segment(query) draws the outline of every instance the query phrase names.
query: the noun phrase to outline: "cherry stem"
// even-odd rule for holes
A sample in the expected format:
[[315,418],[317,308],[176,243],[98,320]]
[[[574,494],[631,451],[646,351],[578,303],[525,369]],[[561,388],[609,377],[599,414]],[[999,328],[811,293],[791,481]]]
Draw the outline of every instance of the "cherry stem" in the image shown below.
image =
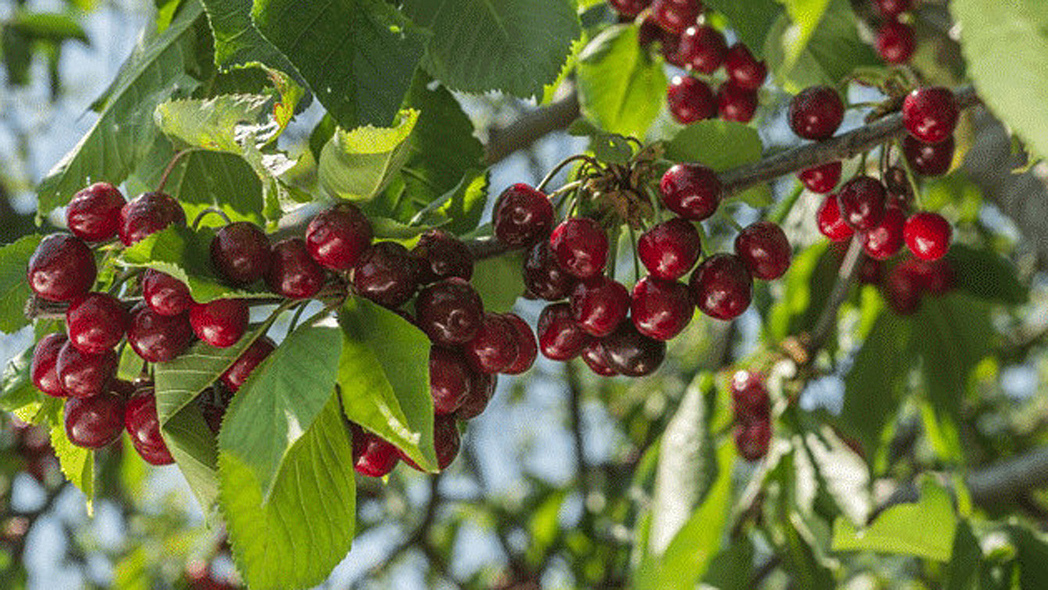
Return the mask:
[[634,269],[634,282],[639,282],[640,278],[640,270],[639,257],[637,251],[637,242],[634,228],[627,223],[633,255],[632,257]]
[[862,253],[862,240],[857,236],[853,236],[846,254],[839,268],[837,279],[826,305],[817,321],[810,340],[808,344],[809,360],[813,359],[814,353],[824,345],[837,321],[838,310],[843,303],[858,272]]
[[119,273],[113,283],[108,290],[109,295],[113,295],[117,293],[122,285],[131,278],[135,277],[144,272],[144,268],[131,268]]
[[617,259],[620,243],[621,231],[621,227],[617,227],[612,233],[612,235],[609,240],[608,261],[607,271],[610,279],[614,280],[617,272]]
[[[906,174],[907,179],[914,196],[914,205],[919,209],[921,194],[919,190],[919,186],[917,182],[916,177],[908,161],[905,157],[900,157],[899,160]],[[902,148],[898,143],[897,138],[895,141],[896,148],[901,152]]]
[[201,151],[201,148],[187,148],[176,153],[169,162],[162,174],[157,187],[156,192],[163,192],[168,180],[176,165],[184,156],[192,152]]
[[219,215],[225,221],[227,225],[232,224],[232,221],[227,214],[219,209],[211,207],[203,210],[197,215],[192,224],[192,227],[194,231],[198,230],[200,222],[209,214]]
[[583,160],[596,166],[596,161],[590,156],[583,154],[577,154],[567,158],[556,165],[535,188],[542,193],[548,183],[552,181],[555,176],[565,167],[575,161]]
[[289,333],[293,332],[297,326],[300,319],[305,310],[308,306],[308,301],[302,303],[295,312],[293,316],[289,325],[288,332]]

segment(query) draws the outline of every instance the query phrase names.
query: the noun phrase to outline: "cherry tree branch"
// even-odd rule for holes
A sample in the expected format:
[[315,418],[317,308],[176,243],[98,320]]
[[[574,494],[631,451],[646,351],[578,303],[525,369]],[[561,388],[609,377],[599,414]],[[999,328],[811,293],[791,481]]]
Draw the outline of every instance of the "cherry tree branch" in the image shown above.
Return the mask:
[[554,131],[568,127],[579,115],[580,111],[577,93],[573,89],[567,96],[552,103],[528,113],[505,127],[490,129],[486,149],[485,160],[489,166],[501,161],[517,151],[527,148],[543,137]]

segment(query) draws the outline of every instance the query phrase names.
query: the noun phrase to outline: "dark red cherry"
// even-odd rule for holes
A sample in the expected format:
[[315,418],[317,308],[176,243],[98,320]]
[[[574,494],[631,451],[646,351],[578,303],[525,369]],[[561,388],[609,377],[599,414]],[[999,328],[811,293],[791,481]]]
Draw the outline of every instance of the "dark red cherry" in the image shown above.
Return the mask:
[[875,3],[881,15],[886,18],[892,18],[896,17],[912,8],[913,0],[875,0]]
[[817,211],[817,225],[820,232],[834,242],[842,242],[851,238],[854,232],[845,222],[841,215],[837,195],[831,194],[824,199],[822,204]]
[[771,437],[771,427],[770,420],[759,420],[746,424],[741,424],[736,427],[734,434],[734,440],[740,456],[751,462],[757,461],[766,456],[769,448]]
[[656,23],[650,12],[647,12],[642,18],[638,30],[638,43],[642,48],[646,48],[656,41],[660,40],[666,36],[673,36],[672,34],[665,31]]
[[150,362],[166,362],[174,359],[187,349],[193,338],[193,331],[187,314],[172,316],[163,316],[155,312],[150,308],[144,307],[132,311],[132,320],[128,335],[128,342],[136,353],[143,359]]
[[658,29],[658,37],[661,46],[660,50],[666,62],[677,67],[682,68],[686,66],[684,59],[680,52],[680,36],[675,33],[667,31],[656,25]]
[[938,296],[948,293],[955,285],[956,277],[952,265],[946,257],[935,261],[925,261],[918,259],[910,259],[899,265],[914,276],[920,288],[934,296]]
[[518,183],[507,188],[500,195],[493,209],[493,217],[494,235],[499,242],[512,248],[519,248],[527,246],[545,238],[552,230],[554,218],[554,211],[548,196],[526,184]]
[[648,271],[654,277],[666,280],[675,280],[687,274],[695,265],[701,253],[701,239],[693,224],[683,218],[675,218],[654,226],[639,237],[637,249],[637,255]]
[[686,125],[702,120],[715,117],[717,113],[717,104],[712,91],[706,83],[691,76],[674,76],[667,90],[667,97],[670,113],[677,122]]
[[952,136],[943,141],[936,144],[927,144],[919,141],[908,135],[903,141],[903,152],[913,172],[926,176],[939,176],[948,172],[953,160],[955,148],[955,143]]
[[90,293],[74,302],[66,311],[67,333],[72,344],[82,351],[92,354],[101,354],[117,345],[123,338],[130,325],[130,316],[119,299],[105,293]]
[[421,261],[420,275],[419,279],[421,284],[429,284],[445,278],[458,277],[468,281],[472,278],[474,263],[474,258],[468,247],[462,241],[439,229],[433,229],[422,234],[412,252],[415,257]]
[[895,255],[902,247],[904,242],[903,236],[906,217],[902,210],[895,207],[888,207],[879,225],[863,234],[863,248],[868,256],[877,260],[885,260]]
[[912,208],[914,197],[913,189],[910,183],[906,172],[902,167],[896,166],[892,166],[885,171],[883,179],[888,192],[888,204],[899,208],[904,211],[908,211]]
[[631,377],[639,377],[648,375],[654,372],[664,362],[666,351],[666,343],[643,335],[636,328],[632,322],[623,322],[615,332],[602,340],[606,360],[609,368],[619,374]]
[[603,228],[593,219],[577,217],[565,220],[554,229],[550,237],[550,248],[560,266],[571,275],[581,279],[593,277],[603,272],[606,264],[608,252],[608,238]]
[[668,281],[648,276],[637,282],[632,292],[630,313],[633,323],[641,334],[657,340],[668,341],[680,333],[689,323],[694,313],[694,307],[687,286],[677,281]]
[[610,377],[618,375],[618,372],[610,366],[602,339],[595,339],[583,349],[580,356],[593,373],[599,376]]
[[721,119],[741,123],[748,123],[753,119],[758,105],[758,98],[757,91],[745,88],[729,80],[721,85],[717,93],[718,111]]
[[197,397],[197,403],[205,421],[212,432],[217,435],[220,431],[223,420],[229,405],[233,397],[233,393],[227,389],[216,388],[212,388],[207,390],[201,395]]
[[681,35],[678,51],[687,66],[703,74],[711,74],[717,70],[724,61],[727,51],[727,47],[724,36],[718,30],[706,25],[695,25],[686,29]]
[[768,420],[770,415],[770,398],[764,383],[763,376],[758,373],[747,371],[737,371],[732,378],[730,389],[733,402],[733,410],[737,420],[744,424],[762,420]]
[[677,215],[693,221],[701,221],[711,216],[716,210],[720,203],[722,188],[719,178],[710,168],[697,164],[676,164],[665,173],[660,182],[660,190],[664,204]]
[[889,274],[884,283],[884,294],[887,304],[899,315],[911,315],[919,309],[921,294],[921,287],[918,275],[904,263],[895,267]]
[[532,367],[537,357],[538,347],[535,334],[523,319],[512,313],[507,313],[502,316],[513,327],[518,351],[516,358],[507,368],[503,369],[501,373],[512,375],[522,374]]
[[31,365],[31,379],[35,387],[40,391],[50,396],[57,397],[68,397],[57,374],[56,367],[59,353],[68,340],[64,333],[54,333],[44,337],[36,344]]
[[499,373],[510,367],[517,358],[519,351],[517,340],[517,332],[513,325],[501,315],[492,313],[485,313],[481,327],[474,338],[463,347],[466,357],[474,369],[487,373]]
[[434,444],[438,465],[441,470],[446,469],[455,459],[459,451],[461,442],[460,435],[457,425],[457,421],[454,416],[448,415],[444,416],[435,416],[434,421]]
[[745,264],[755,278],[766,280],[774,280],[783,276],[789,267],[792,253],[792,249],[782,228],[774,223],[766,221],[761,221],[744,228],[736,237],[734,244],[735,253]]
[[73,445],[84,448],[97,449],[107,446],[119,438],[123,431],[125,403],[119,396],[106,392],[91,397],[70,399],[64,406],[64,426],[68,439]]
[[727,49],[724,60],[725,68],[730,80],[743,89],[756,90],[762,86],[767,76],[767,69],[764,62],[756,60],[745,44],[737,43]]
[[839,160],[825,165],[809,168],[802,171],[797,175],[800,180],[809,191],[820,194],[826,194],[832,192],[839,182],[841,176],[842,164]]
[[651,6],[652,15],[656,23],[666,31],[679,35],[690,26],[695,24],[703,6],[699,0],[654,0]]
[[902,64],[908,62],[914,53],[916,46],[916,41],[912,28],[902,22],[890,21],[884,24],[878,32],[876,43],[878,53],[883,60],[890,64]]
[[86,294],[94,284],[97,274],[97,267],[91,250],[83,241],[73,235],[62,233],[56,233],[47,236],[41,241],[28,261],[27,272],[27,280],[30,287],[37,296],[50,301],[71,301]]
[[882,279],[882,263],[868,256],[863,258],[859,271],[859,283],[864,284],[877,285],[881,283]]
[[420,292],[416,301],[416,314],[419,328],[426,333],[434,343],[450,346],[465,344],[474,338],[482,325],[484,315],[483,304],[478,294],[468,282],[456,277],[452,277],[426,287]]
[[495,392],[497,384],[497,375],[470,371],[467,393],[461,406],[455,414],[456,418],[463,420],[470,420],[480,415],[487,407]]
[[799,137],[814,140],[823,140],[832,136],[838,129],[843,119],[844,113],[844,105],[837,91],[830,86],[810,86],[792,98],[789,108],[788,120],[791,128]]
[[752,277],[744,262],[738,257],[732,254],[720,253],[712,256],[703,261],[691,276],[689,286],[696,306],[704,313],[716,319],[729,320],[739,316],[749,307],[752,297]]
[[152,234],[164,229],[171,225],[186,225],[185,213],[178,201],[165,193],[157,192],[146,192],[125,204],[120,211],[120,219],[119,234],[121,241],[125,246],[129,246]]
[[219,229],[210,243],[210,256],[213,267],[219,276],[231,284],[239,286],[251,284],[263,278],[270,267],[271,251],[269,239],[261,228],[250,222],[234,222]]
[[265,277],[268,288],[276,294],[292,299],[306,299],[314,296],[322,289],[326,281],[325,269],[318,264],[310,254],[304,239],[292,237],[273,244],[270,265]]
[[108,391],[109,386],[116,374],[118,360],[114,351],[110,349],[100,354],[85,353],[73,346],[71,342],[67,341],[60,350],[56,361],[55,370],[62,387],[68,396],[81,398],[97,395]]
[[355,423],[350,423],[352,438],[352,454],[354,470],[358,473],[367,477],[384,477],[391,472],[399,460],[399,452],[395,446],[373,433],[365,431]]
[[956,127],[959,116],[959,108],[953,92],[944,87],[927,87],[913,90],[904,100],[902,109],[904,125],[911,136],[924,143],[938,143],[950,137]]
[[261,336],[254,341],[220,377],[220,379],[232,393],[239,390],[257,366],[263,362],[276,348],[275,343],[266,336]]
[[589,343],[592,337],[585,333],[572,318],[570,305],[565,302],[546,305],[539,317],[537,329],[539,348],[544,356],[552,360],[561,361],[569,360],[579,355],[584,347]]
[[576,278],[560,267],[553,253],[548,240],[541,240],[530,248],[523,267],[523,277],[525,286],[528,292],[539,298],[549,301],[556,301],[568,297],[577,282]]
[[573,319],[582,330],[595,337],[602,337],[612,333],[625,318],[629,312],[631,300],[629,292],[625,286],[605,276],[597,276],[577,284],[571,295],[570,304]]
[[217,299],[208,303],[202,304],[195,304],[191,307],[189,317],[192,328],[197,337],[214,347],[225,348],[232,346],[238,342],[246,330],[249,318],[249,309],[245,301],[240,299]]
[[887,196],[886,189],[880,181],[868,176],[857,176],[843,185],[837,196],[842,219],[854,230],[863,231],[871,229],[879,224],[884,214]]
[[909,217],[906,221],[903,233],[906,244],[910,250],[917,258],[927,261],[934,261],[943,257],[949,250],[952,234],[952,229],[948,221],[937,213],[925,212],[919,212]]
[[460,408],[469,392],[473,372],[465,356],[459,350],[436,346],[432,346],[429,355],[429,366],[430,392],[434,406],[434,412],[438,415],[454,413]]
[[175,316],[180,315],[188,311],[193,302],[188,287],[181,281],[162,272],[151,269],[147,269],[143,275],[141,282],[144,301],[157,314],[165,316]]
[[397,308],[412,298],[418,289],[421,262],[400,243],[386,241],[376,243],[362,255],[353,269],[352,282],[354,290],[357,294],[387,308]]
[[126,403],[124,418],[124,424],[134,447],[143,460],[153,465],[170,465],[174,460],[161,436],[159,419],[157,413],[154,392],[152,387],[142,389]]
[[99,242],[108,240],[116,236],[120,225],[120,212],[126,202],[122,194],[113,184],[100,182],[91,185],[75,194],[69,203],[66,213],[67,226],[69,231],[84,241]]
[[334,270],[343,271],[351,269],[369,246],[373,237],[371,225],[361,211],[352,203],[344,202],[327,209],[312,219],[306,230],[305,241],[310,254],[320,265]]
[[610,5],[622,16],[631,18],[635,17],[651,4],[651,0],[609,0]]

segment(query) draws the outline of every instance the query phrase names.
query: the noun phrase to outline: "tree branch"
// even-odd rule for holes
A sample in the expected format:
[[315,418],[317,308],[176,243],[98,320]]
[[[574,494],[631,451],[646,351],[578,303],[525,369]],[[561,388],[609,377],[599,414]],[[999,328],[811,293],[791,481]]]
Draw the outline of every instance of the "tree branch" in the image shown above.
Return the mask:
[[567,96],[548,105],[526,114],[504,128],[494,128],[489,131],[489,140],[486,147],[485,161],[489,166],[501,161],[517,151],[529,147],[539,139],[554,131],[568,127],[579,115],[580,111],[577,93],[573,89]]

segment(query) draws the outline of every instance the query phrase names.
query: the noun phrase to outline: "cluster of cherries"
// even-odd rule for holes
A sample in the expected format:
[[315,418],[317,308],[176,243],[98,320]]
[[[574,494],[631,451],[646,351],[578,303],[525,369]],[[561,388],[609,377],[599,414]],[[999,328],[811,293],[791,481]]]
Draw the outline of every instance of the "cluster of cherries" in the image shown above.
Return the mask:
[[756,461],[764,457],[768,452],[772,431],[770,410],[771,408],[770,397],[764,382],[763,376],[755,372],[742,370],[735,373],[730,384],[735,421],[734,440],[739,453],[747,461]]
[[[670,113],[681,125],[718,117],[722,119],[744,123],[752,121],[758,105],[758,91],[767,77],[766,64],[755,59],[747,46],[740,41],[728,47],[723,34],[715,28],[699,22],[703,9],[702,1],[696,0],[611,0],[611,4],[624,19],[641,18],[640,41],[644,47],[657,40],[667,62],[689,72],[672,78],[667,95]],[[708,80],[723,64],[727,77],[714,94]]]
[[890,308],[900,315],[911,315],[919,309],[922,298],[925,294],[935,297],[941,296],[951,291],[956,286],[956,273],[948,258],[931,261],[926,261],[916,258],[908,258],[895,265],[884,275],[884,263],[867,257],[860,268],[859,278],[862,283],[879,286],[884,297]]
[[912,56],[916,45],[915,36],[912,28],[901,20],[902,16],[912,9],[916,0],[875,0],[874,3],[880,15],[884,20],[877,34],[876,45],[878,53],[885,62],[892,64],[902,64],[908,62]]

